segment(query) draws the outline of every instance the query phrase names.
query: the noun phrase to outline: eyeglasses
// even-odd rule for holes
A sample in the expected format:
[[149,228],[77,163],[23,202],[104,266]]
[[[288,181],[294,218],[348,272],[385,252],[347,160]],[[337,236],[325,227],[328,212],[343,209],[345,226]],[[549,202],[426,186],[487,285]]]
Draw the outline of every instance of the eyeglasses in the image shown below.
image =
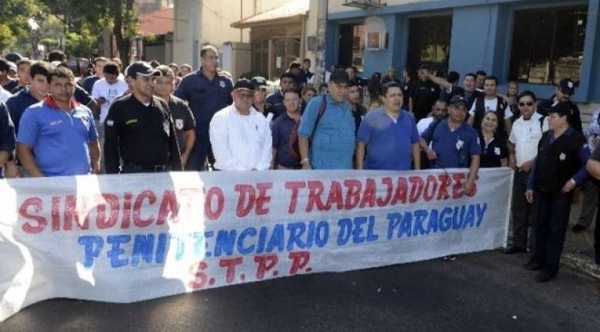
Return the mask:
[[522,107],[527,106],[532,106],[533,104],[533,102],[519,102],[519,104],[518,105]]

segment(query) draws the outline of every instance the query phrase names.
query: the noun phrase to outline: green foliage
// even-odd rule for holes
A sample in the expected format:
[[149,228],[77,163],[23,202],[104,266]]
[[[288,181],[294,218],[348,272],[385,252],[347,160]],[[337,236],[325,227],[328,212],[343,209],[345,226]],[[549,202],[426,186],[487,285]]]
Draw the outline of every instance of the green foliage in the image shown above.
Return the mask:
[[0,52],[10,50],[14,45],[16,41],[16,37],[13,34],[10,28],[5,24],[0,24]]

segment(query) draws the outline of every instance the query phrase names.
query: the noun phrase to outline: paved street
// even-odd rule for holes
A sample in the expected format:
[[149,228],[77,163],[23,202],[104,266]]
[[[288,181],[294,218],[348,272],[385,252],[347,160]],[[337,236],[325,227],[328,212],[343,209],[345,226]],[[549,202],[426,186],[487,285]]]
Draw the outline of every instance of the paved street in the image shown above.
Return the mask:
[[110,304],[69,300],[52,300],[33,305],[0,324],[0,331],[446,331],[596,331],[600,325],[600,280],[587,278],[563,267],[556,281],[544,284],[534,283],[533,278],[535,272],[524,271],[520,266],[525,256],[507,256],[495,251],[462,256],[453,262],[438,260],[339,274],[323,274],[279,279],[270,281],[223,288],[132,304]]

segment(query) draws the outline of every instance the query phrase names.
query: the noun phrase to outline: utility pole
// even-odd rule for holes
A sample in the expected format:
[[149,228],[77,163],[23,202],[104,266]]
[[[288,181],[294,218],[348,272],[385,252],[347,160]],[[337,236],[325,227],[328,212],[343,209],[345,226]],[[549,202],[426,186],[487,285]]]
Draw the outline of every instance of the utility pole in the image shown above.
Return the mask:
[[199,60],[201,28],[202,4],[202,0],[189,0],[190,4],[189,13],[190,17],[189,21],[190,23],[192,42],[192,61],[191,61],[193,69],[199,68]]
[[316,51],[316,56],[315,63],[316,61],[315,86],[318,88],[322,82],[324,82],[326,68],[325,67],[326,39],[327,18],[328,10],[328,0],[317,0],[318,5],[317,18],[317,22]]

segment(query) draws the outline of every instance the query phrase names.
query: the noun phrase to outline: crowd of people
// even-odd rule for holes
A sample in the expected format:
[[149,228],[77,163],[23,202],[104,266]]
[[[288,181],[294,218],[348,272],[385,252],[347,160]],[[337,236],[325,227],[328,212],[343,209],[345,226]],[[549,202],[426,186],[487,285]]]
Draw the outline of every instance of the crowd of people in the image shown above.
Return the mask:
[[[0,163],[7,178],[48,176],[176,171],[246,171],[310,169],[364,169],[396,171],[459,168],[469,169],[463,192],[469,195],[474,189],[479,168],[506,167],[514,169],[513,198],[511,216],[512,236],[506,254],[530,252],[524,268],[539,271],[534,280],[544,282],[556,278],[576,186],[582,188],[586,205],[573,232],[587,229],[594,218],[599,191],[594,178],[600,178],[600,149],[594,149],[600,142],[600,110],[596,111],[589,129],[584,134],[579,109],[570,99],[576,84],[567,77],[555,85],[555,95],[541,101],[530,91],[519,92],[517,82],[509,82],[505,94],[498,93],[498,79],[481,70],[463,75],[462,85],[457,71],[443,75],[422,64],[416,72],[406,67],[399,79],[394,68],[389,68],[386,75],[376,72],[367,80],[360,78],[355,68],[332,67],[324,76],[324,85],[315,86],[310,60],[294,61],[280,77],[278,90],[268,95],[267,79],[258,76],[233,80],[230,74],[218,69],[218,50],[209,44],[201,49],[201,67],[193,72],[191,67],[136,61],[123,70],[119,61],[100,57],[94,60],[94,75],[78,80],[64,62],[64,54],[57,52],[46,61],[18,60],[13,79],[9,62],[0,58]],[[596,263],[600,265],[600,232],[596,226]]]

